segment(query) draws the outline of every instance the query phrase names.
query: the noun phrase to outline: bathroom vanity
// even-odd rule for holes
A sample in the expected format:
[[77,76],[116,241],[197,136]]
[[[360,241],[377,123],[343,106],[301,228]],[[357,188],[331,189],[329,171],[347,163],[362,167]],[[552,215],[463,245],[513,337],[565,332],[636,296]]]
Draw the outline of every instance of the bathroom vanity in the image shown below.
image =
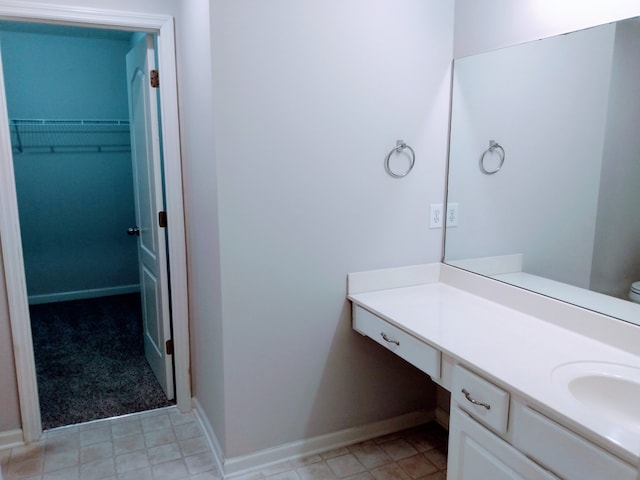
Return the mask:
[[353,328],[414,365],[451,393],[448,480],[556,479],[597,480],[607,479],[636,480],[640,453],[640,327],[507,285],[443,264],[432,264],[349,274],[347,295],[353,306]]

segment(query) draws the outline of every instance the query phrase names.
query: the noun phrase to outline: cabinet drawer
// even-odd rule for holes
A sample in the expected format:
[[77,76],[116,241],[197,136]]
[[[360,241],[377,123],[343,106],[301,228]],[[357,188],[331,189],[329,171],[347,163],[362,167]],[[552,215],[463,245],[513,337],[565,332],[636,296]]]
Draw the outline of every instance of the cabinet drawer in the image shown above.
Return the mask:
[[509,409],[509,393],[496,386],[474,373],[457,364],[453,372],[451,398],[456,401],[460,407],[479,421],[500,434],[506,434]]
[[628,480],[636,480],[637,471],[628,464],[587,441],[569,430],[526,406],[514,404],[512,415],[512,429],[514,446],[541,464],[568,480],[600,480],[605,479]]
[[441,356],[438,350],[410,335],[357,305],[353,305],[353,328],[360,333],[369,337],[393,352],[433,378],[440,378],[440,368]]

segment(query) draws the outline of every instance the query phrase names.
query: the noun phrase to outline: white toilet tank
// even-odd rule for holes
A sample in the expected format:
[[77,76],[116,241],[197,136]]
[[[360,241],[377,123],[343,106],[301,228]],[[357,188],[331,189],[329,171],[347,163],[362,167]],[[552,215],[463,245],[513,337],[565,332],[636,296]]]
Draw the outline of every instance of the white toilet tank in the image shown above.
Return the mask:
[[631,286],[628,296],[630,300],[636,303],[640,303],[640,281],[636,282],[634,282]]

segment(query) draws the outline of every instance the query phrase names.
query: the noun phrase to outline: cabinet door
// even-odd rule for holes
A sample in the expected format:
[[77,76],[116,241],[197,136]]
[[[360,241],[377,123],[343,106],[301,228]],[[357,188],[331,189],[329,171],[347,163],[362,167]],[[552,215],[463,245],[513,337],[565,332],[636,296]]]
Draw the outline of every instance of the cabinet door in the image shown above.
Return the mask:
[[527,458],[506,442],[482,426],[461,410],[457,405],[453,405],[450,421],[448,471],[447,480],[558,480],[556,476],[545,470]]

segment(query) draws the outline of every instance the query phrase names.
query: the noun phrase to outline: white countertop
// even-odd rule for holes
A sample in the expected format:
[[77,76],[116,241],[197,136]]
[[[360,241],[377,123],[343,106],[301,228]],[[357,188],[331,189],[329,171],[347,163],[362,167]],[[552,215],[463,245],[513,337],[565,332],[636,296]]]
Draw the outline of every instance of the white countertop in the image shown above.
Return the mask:
[[640,426],[637,422],[626,429],[598,416],[569,395],[563,386],[552,383],[552,373],[555,368],[566,363],[583,361],[616,363],[640,368],[640,356],[631,353],[513,309],[436,280],[435,282],[402,287],[352,293],[347,297],[356,304],[383,318],[403,330],[473,368],[495,382],[504,386],[514,394],[518,394],[543,410],[547,410],[570,428],[636,466],[640,457]]

